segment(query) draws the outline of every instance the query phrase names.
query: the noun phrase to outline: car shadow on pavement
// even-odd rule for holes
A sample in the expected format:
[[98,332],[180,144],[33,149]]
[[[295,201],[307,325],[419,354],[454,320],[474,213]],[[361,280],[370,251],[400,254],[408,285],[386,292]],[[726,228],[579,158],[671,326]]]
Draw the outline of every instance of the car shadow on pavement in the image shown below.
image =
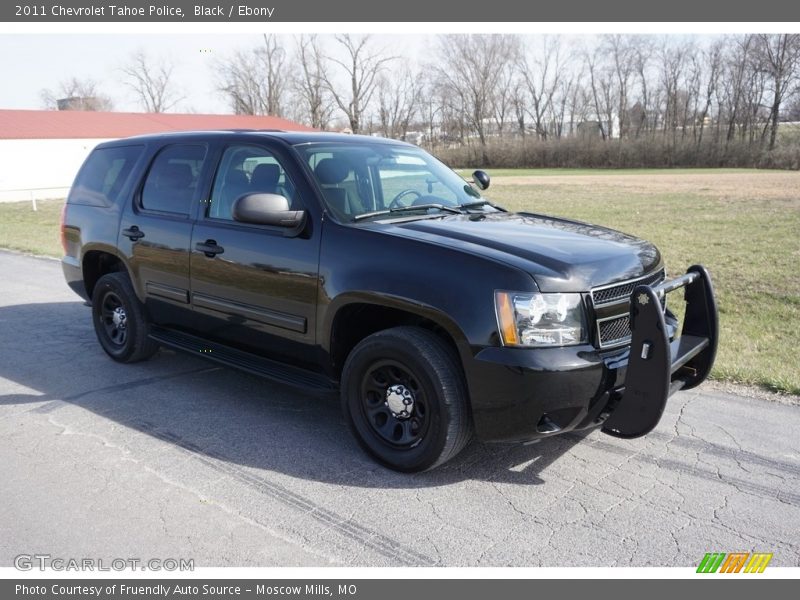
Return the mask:
[[[417,488],[443,486],[470,479],[538,486],[548,481],[547,469],[590,434],[581,431],[549,438],[532,445],[482,444],[474,440],[458,457],[431,472],[411,475],[399,474],[377,465],[360,450],[344,423],[336,398],[314,396],[194,357],[163,349],[149,361],[130,365],[117,364],[103,353],[93,333],[89,309],[77,302],[0,306],[0,377],[9,381],[0,383],[0,407],[10,406],[58,420],[68,418],[57,413],[73,407],[84,409],[141,434],[155,438],[226,473],[246,472],[250,478],[253,469],[333,484],[381,488]],[[729,449],[704,443],[705,452],[731,453]],[[130,434],[124,434],[121,443],[131,442]],[[620,446],[618,452],[636,452]],[[701,443],[687,439],[680,443]]]

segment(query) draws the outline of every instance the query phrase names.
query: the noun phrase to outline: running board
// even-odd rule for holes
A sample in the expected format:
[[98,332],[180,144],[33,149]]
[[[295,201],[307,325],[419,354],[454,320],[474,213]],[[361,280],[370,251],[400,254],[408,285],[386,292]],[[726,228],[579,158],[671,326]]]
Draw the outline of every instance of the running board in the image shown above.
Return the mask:
[[311,392],[332,394],[338,392],[338,386],[336,382],[325,376],[314,372],[280,363],[254,354],[239,350],[178,331],[157,327],[153,327],[149,337],[161,344],[188,353],[283,384]]

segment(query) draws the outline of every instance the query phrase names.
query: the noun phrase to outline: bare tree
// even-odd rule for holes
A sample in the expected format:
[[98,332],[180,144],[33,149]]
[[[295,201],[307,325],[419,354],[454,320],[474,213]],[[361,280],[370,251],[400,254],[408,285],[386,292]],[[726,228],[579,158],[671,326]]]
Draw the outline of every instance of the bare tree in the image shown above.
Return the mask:
[[693,44],[688,61],[689,65],[685,73],[682,85],[684,89],[684,99],[682,111],[683,128],[682,135],[685,138],[688,133],[691,132],[693,139],[697,141],[698,133],[698,126],[700,115],[701,91],[701,83],[704,76],[705,64],[702,60],[701,54]]
[[238,50],[230,57],[216,62],[215,67],[218,79],[218,88],[228,99],[235,114],[283,116],[283,106],[287,92],[288,80],[285,74],[292,69],[287,68],[287,54],[275,35],[264,35],[263,45],[247,50]]
[[419,101],[419,111],[421,118],[423,128],[427,131],[426,137],[431,149],[435,149],[438,141],[441,137],[444,129],[443,108],[443,103],[438,86],[429,73],[422,78]]
[[665,103],[663,111],[663,129],[665,134],[672,132],[673,142],[682,123],[681,114],[682,91],[680,84],[686,68],[690,50],[685,46],[672,44],[666,37],[658,51],[660,74],[660,83],[664,92]]
[[349,85],[345,86],[338,85],[335,75],[325,68],[321,74],[325,86],[340,109],[347,116],[352,134],[362,132],[364,115],[376,90],[379,76],[395,57],[386,55],[383,51],[371,48],[369,35],[358,37],[345,34],[335,36],[336,42],[345,50],[347,57],[343,60],[329,56],[329,61],[340,68],[340,74],[347,77]]
[[50,110],[113,111],[113,103],[109,97],[99,92],[97,83],[90,79],[80,79],[74,77],[61,81],[55,90],[45,89],[39,91],[44,107]]
[[571,58],[570,49],[565,53],[560,37],[553,37],[550,47],[550,59],[553,64],[549,69],[552,73],[550,85],[542,85],[549,97],[547,111],[549,135],[559,139],[564,135],[564,130],[568,107],[573,96],[573,90],[578,84],[578,78],[582,75],[582,71],[576,71],[575,61]]
[[725,59],[725,71],[721,80],[723,104],[718,119],[721,124],[724,118],[727,122],[726,147],[734,139],[738,128],[745,132],[746,126],[742,127],[748,119],[749,111],[747,105],[752,76],[751,59],[755,38],[751,35],[745,35],[740,37],[730,39],[727,45],[727,51]]
[[411,122],[419,110],[419,104],[421,92],[420,76],[406,69],[401,73],[391,77],[381,76],[378,85],[379,115],[382,136],[386,137],[405,140]]
[[629,121],[628,117],[629,99],[629,90],[635,66],[635,59],[636,51],[634,38],[628,35],[614,34],[603,36],[600,50],[610,57],[616,79],[618,98],[617,108],[618,132],[620,138],[626,137],[628,133]]
[[502,68],[494,96],[491,101],[491,110],[496,132],[500,136],[504,135],[505,126],[514,107],[520,82],[517,72],[516,66],[512,61],[508,61]]
[[769,150],[773,150],[776,143],[781,107],[787,93],[800,77],[800,34],[762,34],[757,36],[757,49],[762,69],[769,77],[771,96],[769,102]]
[[293,82],[294,90],[304,106],[304,111],[311,126],[318,129],[326,129],[331,118],[333,109],[333,101],[330,94],[323,81],[324,63],[319,43],[316,35],[307,36],[301,35],[297,40],[297,57],[299,64],[299,68]]
[[588,71],[592,103],[603,141],[613,137],[613,118],[614,110],[617,100],[617,93],[615,87],[615,77],[611,68],[603,62],[601,57],[596,53],[587,50],[584,56],[584,61]]
[[635,72],[639,89],[638,111],[636,117],[631,119],[631,126],[635,126],[635,137],[639,137],[643,131],[647,132],[655,129],[657,116],[649,82],[649,72],[653,48],[653,41],[647,37],[638,37],[634,46],[632,56],[633,68]]
[[292,69],[286,69],[287,55],[283,47],[279,45],[277,36],[273,34],[263,34],[264,46],[256,51],[263,64],[265,87],[266,114],[277,116],[283,116],[282,105],[286,89],[287,81],[285,77],[285,72]]
[[708,71],[705,85],[704,102],[703,107],[698,116],[699,126],[699,134],[697,140],[698,147],[702,143],[706,122],[709,117],[716,90],[717,89],[722,59],[723,42],[719,39],[703,52],[703,61],[707,66]]
[[581,83],[583,76],[583,69],[575,76],[576,82],[572,87],[567,102],[567,110],[569,114],[569,131],[572,136],[577,132],[577,127],[579,123],[585,122],[588,118],[592,105],[591,94],[587,88]]
[[491,118],[492,108],[499,80],[502,76],[504,64],[517,59],[519,51],[519,40],[516,36],[495,34],[489,35],[478,34],[464,35],[455,34],[439,36],[438,63],[432,67],[442,88],[446,90],[461,104],[463,117],[468,125],[478,136],[484,163],[489,163],[489,158],[486,149],[487,134],[486,127],[487,120]]
[[137,94],[141,106],[145,112],[156,113],[166,112],[175,107],[184,97],[177,92],[173,79],[174,65],[166,59],[156,60],[151,59],[145,52],[140,50],[132,55],[128,64],[121,69],[122,73],[126,76],[125,84]]
[[237,50],[233,55],[215,64],[215,68],[219,79],[218,88],[228,99],[231,108],[235,114],[252,115],[264,114],[266,110],[266,105],[260,71],[260,62],[256,53],[252,51]]
[[[560,77],[554,94],[550,106],[553,133],[557,139],[561,139],[565,132],[564,130],[567,117],[567,112],[570,101],[573,96],[573,90],[576,86],[576,78],[574,74],[564,77]],[[571,125],[567,132],[571,134],[572,130]]]
[[[800,120],[800,34],[748,35],[712,37],[617,35],[585,38],[578,48],[569,38],[502,35],[439,35],[432,53],[436,59],[425,65],[423,83],[412,86],[418,78],[388,71],[391,58],[372,47],[369,37],[337,36],[334,56],[326,59],[316,37],[301,37],[297,47],[298,65],[292,84],[294,113],[318,127],[325,127],[334,109],[354,131],[379,131],[386,136],[401,137],[411,129],[426,131],[427,143],[464,164],[502,162],[514,167],[540,160],[554,164],[685,165],[789,165],[791,153],[769,153],[792,139],[779,134],[779,122],[789,119]],[[584,129],[581,125],[593,125],[598,138],[614,140],[614,151],[591,144],[577,154],[569,144],[558,150],[561,139]],[[526,138],[532,132],[537,139],[492,148],[491,139]],[[257,72],[255,62],[240,71]],[[328,97],[329,112],[322,110]]]
[[527,132],[527,123],[526,119],[527,113],[526,109],[528,100],[524,83],[520,78],[517,78],[511,94],[511,102],[517,127],[518,133],[523,139]]

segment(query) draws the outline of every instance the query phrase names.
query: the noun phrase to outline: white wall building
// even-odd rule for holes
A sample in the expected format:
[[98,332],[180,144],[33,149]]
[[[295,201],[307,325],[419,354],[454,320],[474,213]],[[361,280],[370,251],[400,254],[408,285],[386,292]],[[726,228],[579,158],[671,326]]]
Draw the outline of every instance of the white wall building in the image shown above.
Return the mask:
[[128,136],[171,131],[222,129],[261,129],[306,130],[310,128],[288,120],[266,116],[175,114],[128,113],[68,111],[0,110],[0,202],[29,201],[50,198],[64,198],[82,162],[93,148],[100,142]]

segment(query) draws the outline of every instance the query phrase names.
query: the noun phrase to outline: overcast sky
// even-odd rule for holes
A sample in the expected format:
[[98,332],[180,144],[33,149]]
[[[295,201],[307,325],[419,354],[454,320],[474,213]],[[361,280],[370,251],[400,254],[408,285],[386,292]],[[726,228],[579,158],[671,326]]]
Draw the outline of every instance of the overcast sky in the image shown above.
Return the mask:
[[[43,107],[40,95],[42,88],[56,89],[60,81],[73,77],[94,79],[99,85],[99,89],[114,101],[115,110],[141,111],[131,91],[122,84],[121,66],[125,64],[132,53],[142,49],[155,56],[168,56],[175,64],[175,77],[187,98],[174,110],[209,113],[230,112],[227,103],[217,90],[211,65],[215,58],[223,58],[237,49],[252,48],[261,43],[262,24],[194,23],[111,23],[91,24],[69,23],[0,23],[0,108],[37,109]],[[394,54],[422,61],[431,56],[437,33],[498,32],[525,34],[561,34],[569,38],[592,38],[601,33],[644,33],[658,35],[667,34],[677,40],[687,36],[706,38],[710,34],[739,33],[758,31],[771,32],[800,31],[798,23],[503,23],[355,23],[345,24],[345,30],[374,33],[375,40]],[[282,23],[266,25],[263,29],[292,33],[316,31],[327,37],[344,29],[342,23]],[[398,31],[412,31],[417,35],[391,35]],[[109,36],[96,31],[115,32]]]
[[[260,35],[254,34],[222,34],[208,35],[175,33],[152,35],[130,34],[105,35],[97,34],[62,35],[22,34],[0,34],[0,108],[27,109],[43,109],[40,91],[45,88],[56,90],[60,81],[74,77],[81,79],[91,78],[98,83],[98,89],[113,99],[115,110],[139,112],[133,91],[125,87],[120,69],[137,50],[142,49],[152,56],[166,56],[175,64],[174,77],[186,98],[175,108],[174,112],[225,113],[231,111],[225,99],[216,89],[212,64],[216,57],[223,59],[238,49],[248,49],[264,43]],[[375,42],[392,53],[415,56],[430,44],[434,37],[413,35],[406,36],[376,35]],[[291,43],[291,36],[286,36],[286,41]]]
[[[60,33],[0,33],[0,109],[44,109],[40,93],[44,89],[57,90],[61,81],[73,78],[95,80],[99,92],[110,97],[116,111],[141,111],[134,91],[125,86],[121,69],[138,50],[143,50],[151,57],[165,57],[175,65],[173,76],[184,98],[171,112],[230,113],[228,101],[218,90],[213,66],[215,61],[223,60],[239,49],[246,50],[263,45],[262,34],[251,32],[202,34],[198,33],[116,33],[112,35],[89,33],[66,34]],[[412,62],[424,63],[435,53],[437,34],[425,33],[398,35],[379,33],[372,35],[373,48],[383,48],[388,54],[403,57]],[[568,55],[570,46],[593,45],[598,39],[596,34],[561,35],[566,47],[562,50]],[[665,36],[669,43],[683,44],[688,38],[708,42],[712,36],[679,34]],[[342,52],[330,33],[319,35],[323,48],[329,52]],[[527,36],[527,42],[533,50],[540,46],[542,35]],[[293,48],[295,35],[281,35],[281,41],[288,47]]]

